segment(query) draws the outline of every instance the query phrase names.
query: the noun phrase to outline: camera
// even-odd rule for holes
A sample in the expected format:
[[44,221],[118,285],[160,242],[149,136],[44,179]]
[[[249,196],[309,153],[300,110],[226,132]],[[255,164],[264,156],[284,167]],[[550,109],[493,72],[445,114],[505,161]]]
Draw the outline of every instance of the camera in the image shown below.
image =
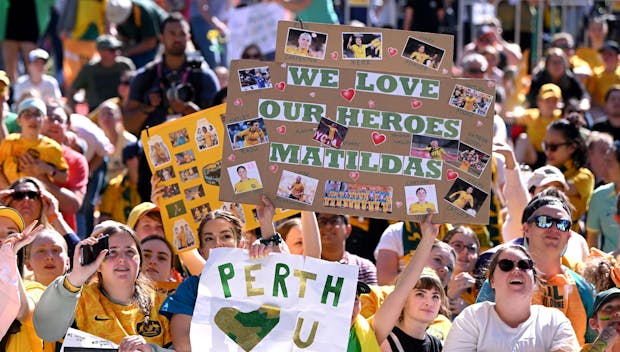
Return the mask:
[[101,252],[105,249],[109,249],[109,234],[105,234],[98,238],[98,242],[92,246],[88,245],[83,245],[81,248],[80,265],[85,266],[95,261]]
[[186,102],[192,101],[194,99],[195,91],[194,87],[189,83],[181,83],[177,84],[174,84],[166,90],[166,97],[168,101],[175,100]]

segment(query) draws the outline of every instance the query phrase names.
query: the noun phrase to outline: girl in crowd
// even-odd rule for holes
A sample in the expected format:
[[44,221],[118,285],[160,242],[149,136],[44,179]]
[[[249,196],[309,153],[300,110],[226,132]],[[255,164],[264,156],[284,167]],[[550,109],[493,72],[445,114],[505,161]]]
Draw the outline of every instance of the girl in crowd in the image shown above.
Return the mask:
[[480,249],[480,245],[478,237],[469,227],[463,226],[459,226],[449,231],[444,237],[443,241],[449,244],[454,250],[457,256],[456,264],[452,278],[448,285],[447,294],[449,301],[449,307],[453,316],[457,315],[467,306],[475,303],[478,292],[475,286],[476,280],[474,272]]
[[159,235],[155,234],[156,235],[150,235],[141,240],[141,244],[144,260],[142,263],[142,270],[154,283],[169,282],[173,274],[173,258],[174,250],[167,240]]
[[573,230],[579,232],[579,220],[585,213],[587,209],[587,203],[593,191],[594,183],[594,177],[591,171],[584,167],[586,163],[587,149],[585,142],[577,126],[564,119],[560,119],[553,122],[549,125],[543,142],[543,148],[546,156],[547,164],[559,168],[563,173],[570,189],[566,193],[570,202],[576,209],[572,212]]
[[303,237],[301,225],[301,219],[297,217],[286,220],[277,227],[278,234],[279,232],[286,243],[289,249],[291,254],[303,255]]
[[446,351],[564,351],[579,351],[579,344],[570,322],[562,312],[557,309],[531,304],[534,287],[540,277],[531,257],[524,247],[517,245],[507,245],[500,248],[492,258],[489,265],[488,278],[495,292],[496,298],[495,303],[489,302],[478,303],[465,308],[455,320],[445,342]]
[[[37,334],[47,341],[59,341],[71,325],[83,331],[111,341],[119,345],[119,351],[152,350],[160,350],[162,346],[168,346],[171,342],[168,319],[158,314],[158,309],[165,298],[164,294],[153,291],[148,280],[140,268],[143,258],[142,249],[134,232],[125,225],[112,221],[105,221],[98,226],[90,236],[78,244],[74,258],[72,272],[57,279],[47,288],[36,307],[33,319]],[[94,245],[103,234],[109,234],[109,250],[105,249],[101,251],[94,262],[81,266],[81,247]],[[97,279],[89,283],[90,278],[96,274]]]
[[421,225],[422,237],[411,260],[397,281],[394,291],[389,294],[375,315],[374,320],[375,335],[383,351],[441,351],[442,347],[439,339],[427,333],[426,330],[431,322],[435,320],[445,302],[445,295],[441,281],[434,273],[423,272],[424,265],[431,257],[432,250],[438,231],[438,225],[432,225],[430,213]]

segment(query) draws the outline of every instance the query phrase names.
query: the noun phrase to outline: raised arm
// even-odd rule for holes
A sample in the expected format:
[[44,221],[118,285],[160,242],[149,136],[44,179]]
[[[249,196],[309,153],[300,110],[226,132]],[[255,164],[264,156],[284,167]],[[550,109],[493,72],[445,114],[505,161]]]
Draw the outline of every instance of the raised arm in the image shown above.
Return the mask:
[[321,258],[321,245],[320,234],[318,224],[315,213],[310,211],[302,211],[301,214],[302,239],[303,243],[303,255],[308,257]]

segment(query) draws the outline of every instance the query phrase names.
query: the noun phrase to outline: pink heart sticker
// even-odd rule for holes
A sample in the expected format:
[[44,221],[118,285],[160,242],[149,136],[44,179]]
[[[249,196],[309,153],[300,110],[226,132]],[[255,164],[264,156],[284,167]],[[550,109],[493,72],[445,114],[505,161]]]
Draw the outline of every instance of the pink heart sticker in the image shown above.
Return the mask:
[[442,72],[444,75],[448,74],[448,71],[445,67],[442,71]]
[[492,80],[490,81],[488,81],[487,84],[489,88],[491,88],[495,87],[496,83],[496,81]]
[[277,126],[276,131],[279,133],[283,135],[286,134],[286,126],[282,125],[278,127]]
[[447,178],[448,180],[452,180],[456,179],[459,175],[459,174],[451,169],[448,169],[447,172]]
[[476,125],[478,126],[476,127],[482,127],[483,126],[483,122],[480,120],[478,120]]
[[389,47],[388,50],[388,52],[390,56],[394,56],[398,54],[398,49],[391,47]]
[[339,56],[339,53],[337,51],[333,51],[330,55],[333,60],[337,60]]
[[356,171],[351,171],[350,173],[349,171],[349,176],[353,181],[357,181],[358,177],[359,179],[360,173]]
[[278,169],[278,165],[270,165],[269,168],[272,173],[276,173]]
[[399,201],[398,200],[395,204],[397,208],[401,208],[403,206],[403,202]]
[[234,154],[230,154],[227,159],[232,162],[234,162],[236,158]]
[[411,107],[414,109],[416,109],[422,106],[422,101],[416,99],[412,99],[411,102]]
[[281,91],[283,91],[285,89],[286,85],[283,81],[276,83],[276,88]]
[[280,66],[280,67],[285,68],[287,67],[287,64],[286,63],[282,63]]
[[316,96],[316,92],[313,91],[309,93],[309,96],[313,98]]
[[348,101],[350,101],[354,98],[355,92],[355,90],[351,88],[347,89],[345,89],[341,90],[341,96]]
[[386,139],[386,135],[375,131],[371,133],[371,137],[373,142],[375,146],[379,145],[385,142],[387,138]]
[[368,103],[369,108],[375,108],[376,104],[377,103],[373,100],[369,100]]
[[239,107],[243,106],[243,100],[240,98],[238,98],[234,100],[234,105],[237,106],[241,106]]

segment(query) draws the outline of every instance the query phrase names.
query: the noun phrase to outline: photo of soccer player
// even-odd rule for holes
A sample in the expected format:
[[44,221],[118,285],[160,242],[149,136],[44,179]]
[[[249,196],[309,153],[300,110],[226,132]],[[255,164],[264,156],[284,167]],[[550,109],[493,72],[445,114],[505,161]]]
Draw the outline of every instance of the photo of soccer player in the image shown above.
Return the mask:
[[322,117],[316,129],[314,134],[313,139],[319,142],[324,145],[334,148],[339,149],[341,146],[346,136],[348,129],[346,126],[337,123],[333,121],[326,118]]
[[493,101],[493,96],[468,87],[456,84],[449,100],[449,105],[456,107],[456,108],[482,116],[486,116],[487,113]]
[[285,50],[286,54],[323,60],[325,55],[326,46],[327,46],[328,35],[324,33],[309,31],[296,28],[289,28],[287,35]]
[[236,165],[228,168],[227,171],[235,194],[238,194],[258,190],[263,188],[261,179],[255,160],[247,163]]
[[435,137],[434,136],[412,135],[411,147],[410,152],[410,156],[428,159],[441,160],[447,161],[450,160],[456,160],[458,151],[459,141]]
[[414,63],[434,70],[438,70],[444,57],[445,51],[444,49],[432,45],[432,44],[425,42],[413,37],[409,37],[402,52],[402,57]]
[[374,33],[358,32],[354,33],[348,32],[344,32],[342,35],[342,41],[343,45],[342,52],[342,58],[345,59],[370,60],[382,59],[382,33]]
[[406,186],[405,189],[407,213],[409,215],[421,215],[429,213],[437,213],[437,199],[435,185],[418,185],[414,186]]
[[457,159],[455,159],[447,162],[465,172],[478,178],[484,171],[491,157],[491,156],[460,141]]
[[457,178],[444,198],[448,202],[452,205],[462,210],[470,216],[475,217],[478,211],[486,199],[488,194],[464,180],[460,178]]
[[280,197],[304,203],[310,205],[313,203],[318,185],[318,179],[316,179],[285,170],[284,169],[278,185],[277,196]]
[[257,118],[229,124],[226,126],[231,141],[233,150],[237,150],[258,145],[269,142],[268,136],[265,127],[264,122],[262,118]]
[[238,75],[240,83],[241,91],[247,91],[252,90],[272,88],[273,84],[271,81],[271,75],[269,71],[269,67],[266,66],[262,67],[257,67],[238,70]]

